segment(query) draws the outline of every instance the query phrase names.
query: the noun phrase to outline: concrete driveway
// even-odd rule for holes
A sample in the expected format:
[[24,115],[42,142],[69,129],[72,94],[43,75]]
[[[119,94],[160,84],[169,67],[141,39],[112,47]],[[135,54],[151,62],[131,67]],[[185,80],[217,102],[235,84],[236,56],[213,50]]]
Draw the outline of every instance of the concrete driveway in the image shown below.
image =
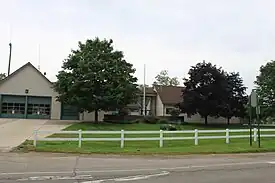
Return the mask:
[[[60,130],[72,124],[73,122],[54,120],[42,120],[20,119],[0,119],[0,152],[6,152],[19,145],[27,139],[32,139],[33,137],[33,133],[35,130],[56,131]],[[50,135],[48,134],[43,134],[46,135]]]

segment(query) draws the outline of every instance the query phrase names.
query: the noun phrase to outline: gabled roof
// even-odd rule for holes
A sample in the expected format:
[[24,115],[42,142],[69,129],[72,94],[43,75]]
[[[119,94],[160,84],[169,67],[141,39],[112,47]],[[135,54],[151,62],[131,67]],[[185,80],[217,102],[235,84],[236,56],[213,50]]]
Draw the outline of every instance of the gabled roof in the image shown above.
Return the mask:
[[154,87],[147,87],[145,90],[146,93],[151,94],[156,94],[156,93],[153,88]]
[[34,68],[35,71],[42,76],[45,80],[51,84],[53,83],[43,74],[35,67],[29,62],[27,63],[19,68],[19,69],[16,70],[8,76],[2,80],[0,81],[0,85],[7,81],[18,73],[22,71],[24,69],[29,66],[33,68]]
[[[156,95],[156,92],[155,92],[153,87],[146,87],[145,89],[145,93],[148,94]],[[140,87],[139,89],[141,94],[143,94],[143,87]]]
[[182,91],[184,88],[185,87],[177,86],[165,86],[155,85],[155,89],[160,97],[162,101],[163,104],[168,105],[175,105],[182,101]]

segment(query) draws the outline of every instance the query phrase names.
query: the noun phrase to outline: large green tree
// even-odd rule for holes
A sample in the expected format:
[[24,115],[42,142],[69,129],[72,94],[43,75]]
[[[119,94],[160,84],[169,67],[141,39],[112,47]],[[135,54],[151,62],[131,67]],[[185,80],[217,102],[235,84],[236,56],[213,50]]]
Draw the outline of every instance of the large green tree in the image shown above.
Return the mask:
[[225,94],[223,98],[223,102],[220,106],[219,115],[223,117],[227,118],[228,125],[230,123],[230,119],[234,116],[243,118],[245,116],[246,110],[245,106],[247,105],[248,99],[246,92],[247,87],[244,86],[243,81],[239,73],[232,72],[227,74],[226,73],[227,88],[226,86],[227,89],[224,94]]
[[77,50],[72,50],[71,54],[64,60],[62,69],[57,76],[58,81],[54,85],[55,90],[59,93],[57,100],[68,104],[77,106],[80,112],[86,111],[91,112],[95,111],[95,121],[98,121],[98,111],[103,110],[108,110],[121,109],[136,99],[137,89],[138,88],[136,83],[137,78],[133,76],[135,70],[132,64],[125,61],[124,56],[122,51],[114,50],[113,44],[113,40],[101,40],[98,38],[93,39],[88,39],[85,43],[79,42]]
[[177,86],[181,83],[179,82],[177,77],[170,77],[167,70],[163,70],[155,77],[156,81],[155,80],[154,85],[170,86]]
[[275,108],[275,62],[273,59],[264,65],[263,64],[260,68],[260,73],[257,77],[255,83],[257,86],[257,92],[259,96],[259,100],[261,108],[261,116],[266,117],[275,117],[275,112],[274,114]]
[[199,63],[194,66],[192,66],[188,73],[189,77],[184,79],[185,88],[183,91],[183,101],[180,106],[183,112],[187,113],[189,116],[197,113],[201,115],[205,120],[205,125],[209,122],[207,121],[208,116],[219,116],[220,107],[223,103],[224,93],[225,95],[227,85],[226,81],[226,77],[223,70],[220,69],[210,63],[203,62]]
[[0,80],[4,80],[2,79],[6,78],[6,74],[4,73],[0,73]]
[[193,115],[197,113],[201,115],[205,120],[205,124],[207,124],[207,117],[209,116],[218,117],[222,116],[228,119],[228,124],[232,116],[239,117],[244,117],[245,113],[245,106],[247,103],[247,96],[245,92],[246,88],[243,84],[243,81],[239,74],[240,73],[227,73],[220,68],[218,68],[210,63],[203,62],[199,63],[189,69],[189,78],[184,79],[185,88],[183,91],[183,101],[180,105],[181,110],[189,115]]

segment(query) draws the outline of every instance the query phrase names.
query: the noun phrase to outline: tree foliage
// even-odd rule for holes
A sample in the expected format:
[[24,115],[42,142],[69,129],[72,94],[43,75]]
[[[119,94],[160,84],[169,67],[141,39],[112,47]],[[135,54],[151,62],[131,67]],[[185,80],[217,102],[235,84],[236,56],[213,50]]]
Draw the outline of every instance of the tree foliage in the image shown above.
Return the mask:
[[184,79],[185,88],[183,92],[183,102],[181,106],[182,110],[189,115],[193,115],[197,113],[201,115],[205,120],[205,124],[207,124],[207,116],[218,116],[219,106],[221,106],[223,100],[222,99],[223,95],[226,85],[225,81],[226,81],[225,75],[221,69],[210,63],[203,62],[192,66],[188,73],[190,78]]
[[169,77],[168,72],[167,70],[163,70],[155,77],[156,81],[154,83],[155,85],[170,86],[177,86],[181,83],[179,82],[177,77]]
[[227,84],[227,88],[224,99],[223,103],[219,112],[220,116],[224,117],[228,119],[228,125],[230,120],[233,116],[238,117],[245,117],[246,111],[246,106],[248,102],[248,95],[247,97],[246,91],[247,87],[245,87],[243,83],[243,79],[241,78],[239,73],[232,72],[228,74],[226,74]]
[[55,90],[59,93],[57,100],[68,104],[77,106],[80,112],[86,111],[91,112],[95,111],[95,120],[98,121],[98,111],[103,110],[111,110],[120,109],[124,107],[135,100],[137,92],[137,86],[136,84],[137,78],[133,76],[135,70],[132,65],[124,60],[123,52],[114,50],[112,43],[112,40],[100,40],[98,37],[92,40],[90,39],[83,43],[79,42],[77,50],[72,50],[72,52],[63,63],[62,69],[57,76],[58,81],[54,85]]
[[174,117],[178,117],[179,116],[181,112],[180,109],[176,108],[174,108],[170,111],[170,115]]
[[240,116],[244,115],[245,110],[243,105],[247,102],[247,98],[245,94],[245,88],[239,75],[239,73],[230,73],[228,74],[221,69],[210,63],[203,62],[199,63],[194,66],[192,66],[188,73],[190,78],[185,78],[184,81],[185,88],[183,91],[183,101],[180,105],[181,110],[186,113],[190,116],[199,113],[205,120],[205,124],[207,124],[207,117],[210,116],[217,117],[221,116],[225,117],[229,119],[233,116]]
[[0,80],[4,80],[2,79],[6,78],[6,74],[4,73],[0,73]]
[[257,76],[255,83],[256,85],[257,83],[257,91],[261,108],[261,115],[265,117],[275,117],[275,112],[274,114],[275,108],[275,61],[273,60],[267,63],[267,64],[260,67],[260,72],[259,76]]
[[181,112],[179,108],[174,108],[170,111],[170,115],[171,115],[173,120],[177,120]]

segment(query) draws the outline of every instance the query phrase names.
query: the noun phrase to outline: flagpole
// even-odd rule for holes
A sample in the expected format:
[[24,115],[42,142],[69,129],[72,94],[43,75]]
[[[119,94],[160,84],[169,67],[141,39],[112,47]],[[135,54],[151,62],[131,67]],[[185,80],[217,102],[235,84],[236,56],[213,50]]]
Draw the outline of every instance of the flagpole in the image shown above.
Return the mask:
[[145,117],[146,115],[146,84],[145,86],[146,82],[146,66],[144,63],[144,80],[143,95],[143,113]]

